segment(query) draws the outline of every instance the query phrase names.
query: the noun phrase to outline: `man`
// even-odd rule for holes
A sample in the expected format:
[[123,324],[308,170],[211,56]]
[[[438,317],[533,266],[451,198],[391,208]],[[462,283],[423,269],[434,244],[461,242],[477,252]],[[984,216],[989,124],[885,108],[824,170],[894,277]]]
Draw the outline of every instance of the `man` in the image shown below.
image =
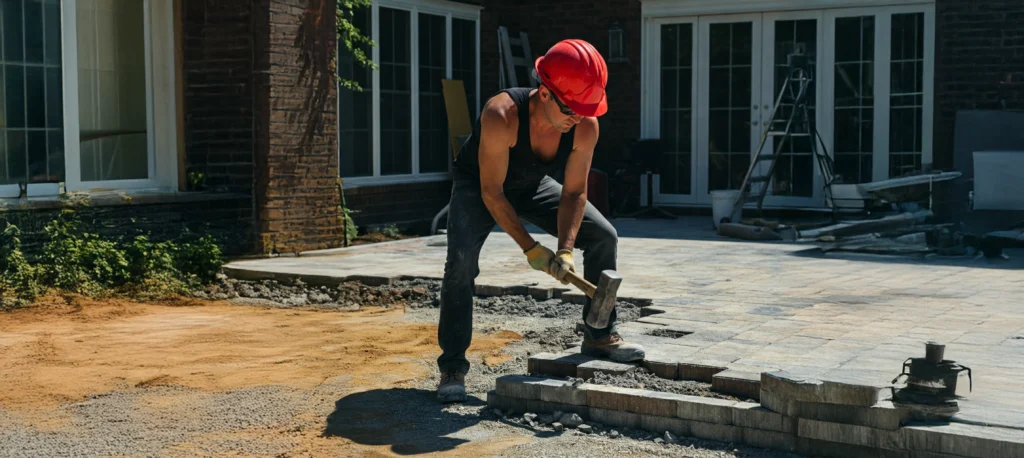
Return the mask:
[[[566,284],[565,273],[576,270],[572,251],[577,245],[583,252],[584,278],[597,285],[601,271],[616,268],[617,232],[586,198],[587,180],[598,135],[598,117],[607,111],[606,95],[607,69],[604,59],[594,47],[583,40],[570,39],[559,42],[535,61],[535,72],[541,85],[537,88],[513,88],[499,92],[487,101],[470,137],[457,156],[447,227],[448,251],[442,290],[438,340],[443,353],[437,360],[441,374],[437,398],[446,403],[466,400],[464,380],[470,366],[464,354],[471,344],[473,299],[480,249],[496,223],[521,247],[530,266]],[[615,310],[606,329],[586,328],[581,352],[622,362],[642,360],[646,354],[641,346],[624,342],[614,328]],[[541,245],[526,231],[520,220],[533,224],[559,239],[556,251]],[[560,171],[564,172],[564,185],[551,178]],[[583,316],[588,315],[590,300],[584,305]]]

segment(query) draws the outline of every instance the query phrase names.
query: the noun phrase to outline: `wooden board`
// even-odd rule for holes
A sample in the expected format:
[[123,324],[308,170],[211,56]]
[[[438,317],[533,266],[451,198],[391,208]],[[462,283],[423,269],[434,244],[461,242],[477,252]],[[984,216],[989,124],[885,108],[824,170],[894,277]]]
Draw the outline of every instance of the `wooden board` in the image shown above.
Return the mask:
[[448,126],[450,142],[452,149],[452,158],[456,157],[463,144],[459,141],[460,137],[468,136],[472,134],[472,123],[466,95],[465,87],[462,80],[452,80],[442,79],[443,89],[443,93],[448,121]]

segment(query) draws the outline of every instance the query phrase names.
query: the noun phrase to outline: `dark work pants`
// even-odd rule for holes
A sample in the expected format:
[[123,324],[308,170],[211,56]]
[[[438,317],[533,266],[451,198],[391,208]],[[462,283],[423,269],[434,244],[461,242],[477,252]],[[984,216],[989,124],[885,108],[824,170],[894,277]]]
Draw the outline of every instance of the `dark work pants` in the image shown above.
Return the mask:
[[[447,221],[447,258],[440,296],[439,344],[443,353],[437,360],[441,372],[452,371],[466,373],[470,366],[465,354],[471,343],[475,281],[479,273],[478,260],[482,246],[496,224],[482,199],[478,181],[456,173]],[[593,205],[587,202],[584,217],[577,235],[575,246],[583,252],[583,278],[596,285],[603,270],[616,269],[617,231]],[[515,192],[506,192],[506,196],[521,219],[557,237],[557,213],[563,185],[546,176],[536,188]],[[585,325],[585,338],[600,339],[615,331],[616,310],[612,310],[607,329],[595,329]],[[585,318],[591,306],[589,297],[584,305],[583,314]],[[580,272],[581,264],[576,256],[576,270]],[[522,263],[528,264],[524,253]],[[553,252],[558,246],[548,246]],[[537,270],[538,275],[548,275]],[[558,282],[549,276],[549,281]]]

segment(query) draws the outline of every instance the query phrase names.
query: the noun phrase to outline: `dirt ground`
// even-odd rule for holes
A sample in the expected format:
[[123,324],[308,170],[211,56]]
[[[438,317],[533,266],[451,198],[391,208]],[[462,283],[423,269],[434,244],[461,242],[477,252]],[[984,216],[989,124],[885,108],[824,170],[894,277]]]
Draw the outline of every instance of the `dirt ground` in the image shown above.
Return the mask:
[[763,451],[735,448],[728,444],[685,440],[673,445],[656,444],[652,433],[626,431],[617,439],[569,431],[559,434],[536,430],[507,419],[494,418],[484,402],[496,375],[523,372],[529,352],[556,350],[574,342],[574,308],[561,316],[546,318],[489,314],[486,306],[476,317],[476,333],[471,348],[470,403],[442,406],[434,400],[437,308],[365,307],[353,310],[243,305],[241,300],[183,300],[161,304],[50,295],[32,307],[0,315],[0,456],[385,456],[439,453],[454,456],[584,456],[635,455],[711,457],[716,456],[777,456]]

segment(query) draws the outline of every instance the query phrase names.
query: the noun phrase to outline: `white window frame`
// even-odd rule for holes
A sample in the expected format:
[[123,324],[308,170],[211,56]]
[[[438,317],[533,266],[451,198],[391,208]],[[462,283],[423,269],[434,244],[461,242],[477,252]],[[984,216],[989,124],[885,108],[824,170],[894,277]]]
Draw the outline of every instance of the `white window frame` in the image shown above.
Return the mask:
[[[683,2],[672,0],[641,0],[642,33],[641,54],[641,79],[646,89],[641,99],[641,132],[644,138],[658,138],[660,134],[660,63],[661,49],[660,28],[662,24],[694,23],[695,60],[701,34],[695,28],[701,16],[760,14],[767,19],[774,13],[808,10],[820,11],[822,20],[818,35],[823,37],[817,82],[818,94],[829,94],[821,98],[818,108],[819,129],[830,156],[834,156],[833,133],[834,87],[833,75],[834,59],[834,21],[836,17],[872,15],[876,17],[875,61],[879,63],[875,69],[875,119],[885,119],[885,129],[875,128],[872,170],[872,180],[881,180],[889,178],[890,41],[892,14],[924,13],[924,74],[922,114],[922,167],[933,163],[935,36],[935,0],[698,0]],[[692,171],[696,179],[692,181],[693,195],[669,195],[660,193],[658,176],[654,180],[654,199],[657,204],[678,205],[708,205],[711,199],[703,194],[702,178],[706,171],[700,164],[698,121],[705,107],[695,106],[692,137],[694,148]],[[694,77],[693,91],[699,94],[701,85]],[[815,166],[816,181],[820,172]]]
[[[380,126],[380,76],[379,71],[372,72],[372,118],[371,139],[373,163],[371,176],[349,177],[342,176],[347,186],[363,186],[440,181],[450,179],[451,161],[448,172],[419,173],[419,69],[418,26],[419,12],[446,17],[446,78],[452,78],[452,47],[453,19],[471,20],[475,23],[476,54],[475,63],[476,81],[473,82],[476,102],[473,108],[474,113],[479,113],[481,103],[480,98],[481,60],[480,37],[480,12],[483,7],[444,0],[374,0],[372,4],[371,21],[371,39],[379,44],[372,48],[371,58],[375,63],[380,60],[379,11],[381,7],[408,11],[410,15],[410,102],[411,118],[410,127],[412,143],[410,147],[412,174],[381,175]],[[342,154],[339,141],[338,155]]]
[[[65,178],[65,191],[116,190],[149,190],[168,191],[177,189],[178,153],[175,56],[174,2],[162,0],[143,0],[147,110],[148,178],[142,179],[87,181],[81,180],[81,163],[77,31],[77,12],[78,0],[61,0],[61,27]],[[53,197],[59,194],[59,183],[27,184],[27,197]],[[19,185],[0,185],[0,198],[16,197],[19,193]]]

